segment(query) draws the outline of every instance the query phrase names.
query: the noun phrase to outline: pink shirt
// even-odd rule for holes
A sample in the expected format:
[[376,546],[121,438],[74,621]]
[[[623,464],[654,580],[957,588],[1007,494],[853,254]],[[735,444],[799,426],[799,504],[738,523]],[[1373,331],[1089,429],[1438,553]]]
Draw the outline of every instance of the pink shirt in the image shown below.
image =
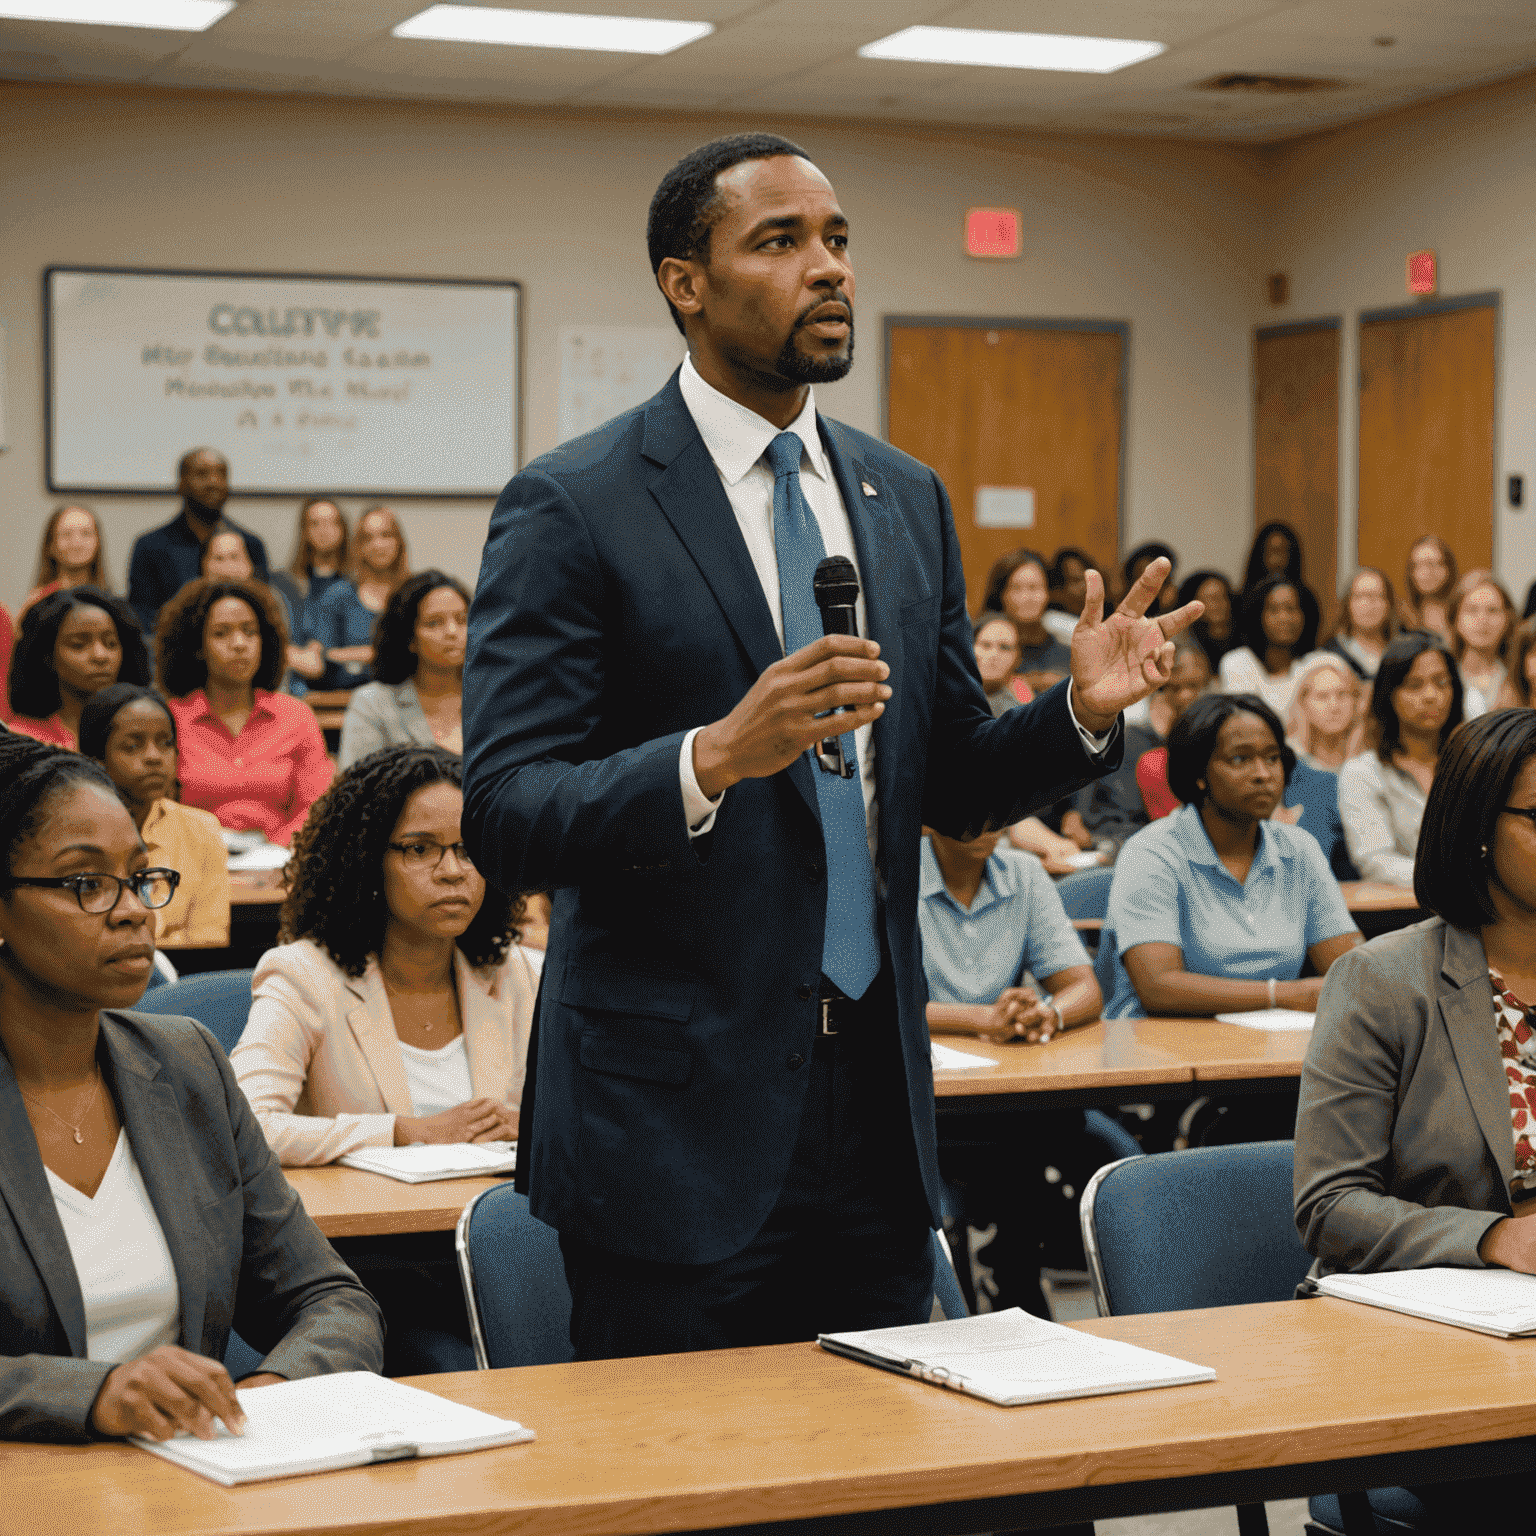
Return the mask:
[[254,707],[237,737],[212,710],[202,689],[168,703],[177,725],[182,803],[212,812],[224,827],[234,830],[260,830],[271,842],[289,844],[314,802],[331,782],[333,771],[320,729],[311,708],[288,695],[256,689]]
[[74,751],[78,750],[76,736],[63,724],[60,714],[56,713],[45,720],[22,716],[12,716],[9,727],[15,732],[26,735],[46,744]]

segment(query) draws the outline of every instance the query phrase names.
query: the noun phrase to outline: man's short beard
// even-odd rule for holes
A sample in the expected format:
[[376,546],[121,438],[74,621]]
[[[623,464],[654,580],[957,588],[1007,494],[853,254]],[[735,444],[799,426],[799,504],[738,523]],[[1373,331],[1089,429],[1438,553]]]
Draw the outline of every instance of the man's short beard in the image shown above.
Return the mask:
[[779,376],[796,384],[814,385],[840,381],[851,371],[854,355],[854,333],[852,319],[850,315],[846,351],[839,355],[823,357],[809,357],[797,349],[796,338],[799,327],[791,332],[775,362],[775,371]]

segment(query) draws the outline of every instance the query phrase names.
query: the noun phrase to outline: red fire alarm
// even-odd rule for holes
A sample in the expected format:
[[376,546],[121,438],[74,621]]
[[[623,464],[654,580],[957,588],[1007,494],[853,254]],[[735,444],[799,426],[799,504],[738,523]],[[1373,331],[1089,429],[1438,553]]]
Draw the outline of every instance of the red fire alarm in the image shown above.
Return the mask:
[[1018,210],[1001,208],[973,208],[967,211],[965,223],[965,240],[967,255],[982,258],[1017,258],[1021,249],[1021,216]]
[[1408,254],[1406,266],[1407,290],[1411,295],[1430,296],[1437,292],[1437,262],[1434,250],[1421,250]]

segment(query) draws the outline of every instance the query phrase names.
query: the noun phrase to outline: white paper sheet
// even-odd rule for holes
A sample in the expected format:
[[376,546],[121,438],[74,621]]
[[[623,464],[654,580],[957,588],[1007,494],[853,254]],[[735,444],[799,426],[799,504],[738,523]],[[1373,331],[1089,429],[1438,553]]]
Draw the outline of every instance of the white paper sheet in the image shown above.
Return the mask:
[[489,1142],[474,1144],[418,1144],[395,1147],[369,1147],[345,1154],[338,1160],[342,1165],[376,1173],[405,1182],[423,1182],[446,1178],[512,1173],[516,1165],[516,1142]]
[[976,1054],[962,1051],[936,1042],[931,1042],[932,1064],[934,1070],[969,1070],[981,1068],[994,1068],[999,1064],[992,1059]]
[[1313,1029],[1316,1014],[1309,1012],[1279,1008],[1217,1014],[1218,1021],[1256,1030],[1271,1032]]
[[1536,1333],[1536,1276],[1509,1270],[1431,1267],[1425,1269],[1327,1276],[1317,1283],[1321,1293],[1503,1337]]

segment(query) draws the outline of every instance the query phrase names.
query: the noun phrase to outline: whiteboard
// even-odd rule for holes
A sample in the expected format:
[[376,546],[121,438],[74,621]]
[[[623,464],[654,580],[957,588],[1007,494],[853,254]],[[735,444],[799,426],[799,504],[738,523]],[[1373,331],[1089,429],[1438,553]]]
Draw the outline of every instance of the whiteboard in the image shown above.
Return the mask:
[[520,455],[520,287],[517,283],[51,267],[45,272],[47,475],[51,492],[167,492],[175,490],[177,460],[192,447],[214,447],[230,461],[232,486],[238,494],[496,496],[516,471]]
[[683,337],[674,326],[658,327],[610,326],[562,327],[559,332],[559,388],[558,433],[562,443],[591,431],[653,396],[681,363],[685,348]]

